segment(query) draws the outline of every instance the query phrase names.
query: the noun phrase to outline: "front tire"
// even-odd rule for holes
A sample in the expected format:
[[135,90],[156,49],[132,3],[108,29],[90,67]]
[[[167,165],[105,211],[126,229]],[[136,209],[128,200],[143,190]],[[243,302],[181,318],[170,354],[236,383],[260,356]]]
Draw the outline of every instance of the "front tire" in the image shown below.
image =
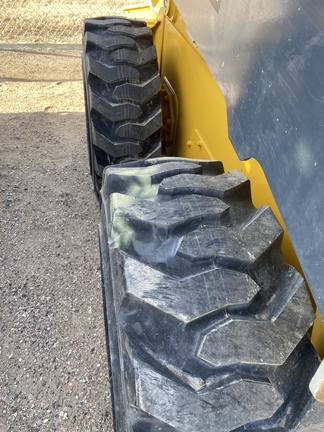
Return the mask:
[[102,193],[102,212],[100,228],[100,243],[112,380],[116,431],[141,432],[160,430],[164,432],[207,432],[280,431],[319,432],[323,430],[324,412],[321,404],[315,401],[307,385],[321,362],[308,337],[308,330],[314,319],[313,309],[304,281],[297,271],[285,262],[280,252],[282,229],[268,206],[255,209],[251,203],[249,181],[238,171],[223,173],[222,163],[163,158],[148,160],[110,168],[106,171]]

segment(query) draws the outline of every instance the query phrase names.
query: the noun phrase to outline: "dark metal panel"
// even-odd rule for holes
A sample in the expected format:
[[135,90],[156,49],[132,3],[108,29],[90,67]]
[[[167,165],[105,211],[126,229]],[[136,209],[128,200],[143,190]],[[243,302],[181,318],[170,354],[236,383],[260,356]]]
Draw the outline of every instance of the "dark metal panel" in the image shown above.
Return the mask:
[[195,42],[198,46],[223,93],[227,103],[229,136],[240,158],[244,159],[254,157],[262,166],[283,218],[306,277],[322,315],[324,318],[324,170],[324,0],[175,0]]

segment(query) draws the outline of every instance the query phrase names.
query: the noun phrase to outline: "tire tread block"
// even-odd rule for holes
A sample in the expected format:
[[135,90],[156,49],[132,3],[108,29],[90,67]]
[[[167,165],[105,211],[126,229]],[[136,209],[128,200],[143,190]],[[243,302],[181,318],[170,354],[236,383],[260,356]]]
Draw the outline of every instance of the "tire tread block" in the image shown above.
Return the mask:
[[[149,202],[144,199],[137,199],[130,197],[126,197],[122,198],[122,208],[118,210],[118,197],[113,196],[112,199],[114,210],[114,218],[122,213],[121,217],[128,221],[139,221],[164,232],[166,236],[174,231],[179,226],[196,224],[216,219],[219,220],[227,211],[229,207],[219,199],[211,197],[204,198],[197,196],[189,196],[179,197],[171,201],[163,202]],[[129,204],[125,205],[125,200],[128,200]],[[111,220],[114,224],[114,219]]]
[[[111,59],[117,62],[125,62],[129,64],[139,66],[143,66],[148,64],[157,59],[157,55],[156,51],[155,46],[151,46],[147,48],[140,51],[135,51],[125,48],[115,50],[111,55]],[[131,47],[133,46],[130,43],[127,45],[127,39],[133,40],[132,39],[124,37],[126,38],[121,40],[120,46],[122,45]],[[114,48],[118,46],[114,45]]]
[[224,325],[217,329],[210,331],[204,338],[199,349],[198,356],[202,359],[212,364],[217,367],[236,364],[247,363],[251,363],[278,366],[284,364],[286,360],[297,346],[299,342],[306,333],[314,321],[314,314],[311,308],[311,302],[305,284],[289,302],[284,310],[278,318],[274,321],[257,321],[253,319],[237,320],[230,320]]
[[224,173],[224,170],[222,162],[212,160],[192,159],[176,157],[164,157],[162,156],[158,158],[142,159],[130,162],[124,163],[121,165],[113,167],[125,169],[125,167],[129,168],[133,168],[140,167],[145,168],[150,166],[163,164],[172,162],[180,165],[189,163],[198,165],[201,168],[199,173],[203,173],[207,175],[218,175]]
[[[282,229],[269,207],[260,207],[246,223],[238,227],[220,227],[203,229],[196,233],[190,233],[184,236],[179,251],[182,256],[192,261],[203,259],[213,259],[216,255],[218,260],[224,264],[232,262],[240,263],[244,266],[250,266],[268,250],[276,241],[282,237]],[[217,246],[212,249],[211,245]]]
[[161,128],[162,124],[162,112],[160,107],[150,114],[150,116],[143,122],[128,122],[121,125],[117,127],[116,134],[121,138],[125,138],[143,141],[147,139]]
[[[115,246],[120,248],[125,251],[141,256],[151,263],[162,263],[173,258],[176,254],[179,242],[179,232],[185,230],[191,230],[197,225],[211,221],[218,220],[226,214],[228,206],[216,198],[208,197],[208,202],[200,197],[180,197],[169,202],[151,203],[144,199],[138,199],[124,195],[114,194],[111,198],[111,217],[112,225],[111,236]],[[156,218],[157,215],[162,217]],[[190,217],[186,216],[190,213]]]
[[119,17],[104,17],[100,18],[87,18],[84,23],[84,32],[101,29],[106,29],[112,26],[117,25],[130,26],[131,22],[125,18]]
[[116,99],[129,100],[136,102],[142,101],[143,102],[147,102],[159,93],[161,89],[160,78],[158,73],[145,82],[140,84],[136,84],[128,83],[116,86],[113,95]]
[[151,29],[145,26],[141,27],[132,27],[128,25],[128,26],[123,24],[125,23],[121,23],[116,25],[107,27],[108,32],[114,34],[119,34],[136,38],[139,37],[147,37],[151,38],[152,34]]
[[[172,380],[164,376],[144,363],[134,360],[135,368],[138,379],[138,391],[137,398],[139,407],[144,411],[164,422],[181,431],[192,432],[202,431],[207,432],[228,432],[252,419],[256,420],[269,417],[280,407],[282,400],[280,396],[269,383],[241,381],[213,392],[208,392],[208,388],[203,392],[198,393],[191,391]],[[233,400],[241,402],[233,407]]]
[[119,35],[107,37],[108,36],[103,36],[99,34],[90,32],[86,32],[84,38],[84,42],[86,46],[86,52],[90,52],[88,51],[91,50],[91,46],[93,45],[107,51],[111,51],[115,50],[114,54],[119,51],[123,51],[125,49],[120,49],[120,47],[126,47],[131,48],[136,46],[136,43],[133,38],[125,36]]
[[214,196],[222,199],[226,199],[233,195],[237,196],[239,192],[243,196],[250,197],[250,182],[239,170],[234,170],[229,172],[215,176],[200,176],[189,174],[183,174],[166,179],[160,184],[159,193],[173,196],[192,193],[207,196]]
[[113,122],[119,122],[131,119],[137,120],[142,114],[141,108],[137,105],[126,103],[113,104],[92,92],[89,99],[93,109],[99,113],[104,117]]
[[[201,173],[202,169],[196,162],[177,162],[175,161],[158,164],[152,163],[152,160],[147,160],[149,166],[145,166],[144,161],[143,162],[145,169],[141,166],[137,167],[125,167],[122,165],[109,167],[106,172],[107,181],[105,181],[105,187],[102,193],[102,200],[108,200],[111,194],[114,193],[126,194],[130,196],[134,196],[141,198],[152,194],[157,195],[158,183],[165,178],[180,173]],[[139,164],[142,165],[142,160]]]
[[107,82],[105,83],[111,84],[124,81],[128,79],[135,80],[139,78],[139,72],[136,68],[125,65],[111,66],[105,64],[99,61],[88,55],[86,57],[87,71],[93,76],[97,77],[101,80]]
[[[225,308],[231,305],[235,305],[246,306],[256,294],[260,288],[249,276],[241,273],[225,269],[214,269],[208,272],[200,274],[184,280],[172,278],[151,267],[132,258],[127,256],[124,261],[125,286],[125,293],[132,295],[162,311],[167,315],[171,315],[180,320],[186,324],[211,312]],[[190,296],[190,302],[186,301]]]
[[93,144],[108,154],[117,157],[121,157],[127,155],[134,155],[138,154],[141,150],[140,144],[129,142],[115,142],[111,141],[108,137],[106,137],[102,134],[93,126]]
[[294,351],[283,365],[273,369],[269,376],[271,381],[276,387],[280,394],[285,395],[285,400],[289,402],[284,404],[273,417],[262,421],[250,422],[236,429],[231,432],[257,432],[261,431],[282,432],[292,431],[305,432],[319,432],[323,430],[324,418],[324,411],[322,403],[318,405],[309,389],[309,383],[311,378],[315,373],[321,361],[307,335],[305,335]]

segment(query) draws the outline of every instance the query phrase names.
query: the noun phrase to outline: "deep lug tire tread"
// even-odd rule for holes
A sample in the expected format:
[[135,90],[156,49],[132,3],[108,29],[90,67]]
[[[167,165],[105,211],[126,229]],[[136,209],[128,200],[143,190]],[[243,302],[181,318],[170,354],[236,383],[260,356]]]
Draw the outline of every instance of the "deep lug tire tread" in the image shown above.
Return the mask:
[[108,17],[104,17],[96,19],[86,19],[84,27],[83,44],[84,48],[83,57],[83,72],[85,84],[89,157],[95,189],[99,194],[104,166],[140,159],[159,156],[161,151],[161,133],[162,119],[160,93],[160,80],[157,63],[157,53],[152,41],[152,30],[147,27],[145,22],[134,21],[122,18]]
[[255,209],[251,204],[248,180],[238,171],[223,173],[220,165],[173,158],[157,160],[146,160],[106,169],[102,196],[102,214],[100,228],[101,255],[104,262],[103,280],[106,302],[110,352],[113,364],[112,375],[116,430],[131,431],[206,432],[281,431],[318,432],[323,429],[324,413],[309,391],[308,385],[320,361],[307,336],[308,330],[314,319],[314,312],[303,280],[296,270],[284,262],[280,251],[282,231],[270,209],[266,207]]

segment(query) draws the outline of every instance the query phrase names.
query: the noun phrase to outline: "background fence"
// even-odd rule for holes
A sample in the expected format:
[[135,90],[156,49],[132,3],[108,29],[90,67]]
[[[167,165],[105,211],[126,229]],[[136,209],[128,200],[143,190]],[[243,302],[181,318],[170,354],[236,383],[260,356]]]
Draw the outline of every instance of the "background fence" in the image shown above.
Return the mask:
[[128,4],[142,3],[140,0],[128,0],[119,1],[97,0],[0,0],[0,43],[68,43],[70,44],[81,43],[83,20],[88,17],[111,15],[112,14],[121,15],[123,5]]

